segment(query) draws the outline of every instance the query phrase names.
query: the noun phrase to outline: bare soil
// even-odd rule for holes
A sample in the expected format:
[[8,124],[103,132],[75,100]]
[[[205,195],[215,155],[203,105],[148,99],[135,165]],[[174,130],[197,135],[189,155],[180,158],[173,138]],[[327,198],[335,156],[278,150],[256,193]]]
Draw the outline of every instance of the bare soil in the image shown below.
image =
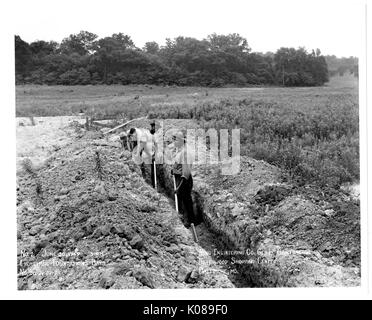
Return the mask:
[[[156,192],[143,180],[140,170],[131,160],[131,154],[123,152],[119,143],[104,139],[99,132],[84,132],[76,121],[66,126],[42,129],[37,125],[32,128],[46,137],[49,132],[51,137],[64,136],[64,146],[44,153],[44,163],[39,163],[33,172],[25,172],[21,167],[18,173],[17,201],[18,241],[18,285],[20,290],[37,289],[71,289],[174,288],[235,287],[224,271],[205,252],[203,248],[195,244],[190,230],[186,229],[166,197]],[[17,138],[22,139],[22,134],[30,132],[20,129]],[[97,168],[97,150],[99,155],[101,170]],[[207,271],[200,267],[205,264],[211,266]],[[41,191],[36,187],[41,183]],[[18,152],[24,155],[19,147]]]

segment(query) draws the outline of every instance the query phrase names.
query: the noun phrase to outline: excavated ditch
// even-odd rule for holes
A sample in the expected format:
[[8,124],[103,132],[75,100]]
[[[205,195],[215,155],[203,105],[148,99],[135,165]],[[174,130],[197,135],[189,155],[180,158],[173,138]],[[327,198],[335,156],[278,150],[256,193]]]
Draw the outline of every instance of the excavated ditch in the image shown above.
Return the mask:
[[[204,209],[205,203],[203,196],[197,191],[193,189],[192,195],[194,210],[198,222],[195,228],[199,244],[210,256],[226,273],[231,282],[237,287],[255,287],[259,286],[259,281],[257,281],[258,273],[263,274],[254,270],[255,275],[252,277],[252,269],[245,268],[240,265],[235,263],[231,256],[223,254],[227,252],[232,254],[235,260],[242,259],[246,259],[245,255],[238,254],[238,249],[225,233],[217,229],[213,229],[213,225],[206,214]],[[157,165],[157,190],[168,197],[170,202],[174,207],[174,192],[173,179],[168,165]],[[143,165],[141,169],[143,177],[148,184],[151,184],[151,165]],[[185,223],[184,214],[180,207],[180,219]]]
[[[218,168],[212,166],[206,170],[195,168],[194,177],[194,188],[192,194],[195,209],[203,222],[196,226],[200,246],[227,272],[232,283],[237,287],[271,287],[356,286],[360,285],[360,271],[358,264],[357,250],[347,249],[352,247],[357,235],[358,219],[353,220],[354,227],[347,230],[348,235],[339,232],[332,224],[339,214],[329,217],[329,211],[322,209],[330,207],[326,202],[317,204],[290,186],[278,183],[278,174],[277,169],[263,162],[244,158],[242,162],[242,171],[238,176],[224,177],[217,174]],[[169,165],[157,165],[158,191],[164,194],[172,201],[174,196],[171,169]],[[330,241],[337,241],[345,242],[345,252],[354,260],[352,265],[344,265],[337,255],[329,255],[327,251],[332,245]],[[149,165],[142,173],[146,181],[151,184]]]

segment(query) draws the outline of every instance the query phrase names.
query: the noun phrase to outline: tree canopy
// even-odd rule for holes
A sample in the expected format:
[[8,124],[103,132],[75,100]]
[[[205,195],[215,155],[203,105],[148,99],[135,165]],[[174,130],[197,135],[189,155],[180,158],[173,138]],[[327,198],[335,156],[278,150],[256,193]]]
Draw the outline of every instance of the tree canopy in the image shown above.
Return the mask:
[[327,61],[318,48],[310,53],[303,48],[279,48],[276,53],[262,53],[252,52],[247,40],[236,33],[226,35],[212,34],[201,40],[180,36],[173,39],[166,39],[165,45],[161,46],[155,42],[147,42],[142,49],[136,47],[130,36],[122,33],[116,33],[100,39],[96,34],[86,31],[82,31],[64,38],[61,43],[43,41],[25,42],[19,36],[15,36],[15,49],[16,79],[17,83],[54,84],[72,85],[81,84],[152,84],[191,86],[214,86],[235,85],[239,86],[260,85],[307,86],[319,86],[328,81],[328,72]]

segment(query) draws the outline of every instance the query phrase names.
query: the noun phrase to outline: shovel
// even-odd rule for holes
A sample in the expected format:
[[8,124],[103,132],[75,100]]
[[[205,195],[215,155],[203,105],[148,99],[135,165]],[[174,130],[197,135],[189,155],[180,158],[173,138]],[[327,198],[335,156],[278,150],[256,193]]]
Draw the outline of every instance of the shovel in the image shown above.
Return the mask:
[[156,164],[155,159],[153,163],[153,167],[154,171],[153,169],[154,177],[154,188],[157,189],[157,175],[156,168]]
[[[175,193],[175,207],[177,212],[179,212],[178,203],[178,196],[176,192]],[[176,187],[177,188],[175,176],[173,174],[174,189],[174,191],[176,191]]]
[[198,243],[198,239],[196,231],[194,224],[195,223],[191,223],[191,225],[194,237],[194,241],[197,243]]

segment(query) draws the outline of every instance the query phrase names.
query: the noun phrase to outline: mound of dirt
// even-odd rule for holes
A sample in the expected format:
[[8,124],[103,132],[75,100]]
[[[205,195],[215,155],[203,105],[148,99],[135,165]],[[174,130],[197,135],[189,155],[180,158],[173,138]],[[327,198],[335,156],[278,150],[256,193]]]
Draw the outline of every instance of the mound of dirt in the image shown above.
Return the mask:
[[84,134],[71,135],[71,142],[53,153],[46,163],[32,175],[26,172],[19,172],[17,192],[18,250],[18,286],[20,290],[35,289],[67,289],[178,288],[208,288],[234,287],[228,277],[215,266],[216,272],[201,272],[201,260],[210,259],[209,265],[215,265],[215,261],[203,255],[203,249],[195,245],[191,232],[183,226],[179,217],[165,196],[158,193],[143,180],[140,169],[131,160],[131,154],[124,152],[118,143],[103,139],[100,134],[88,132]]
[[258,191],[255,197],[255,201],[260,204],[269,205],[275,205],[277,204],[284,199],[290,194],[290,190],[287,188],[283,186],[279,185],[268,185],[270,186],[266,186]]
[[[242,169],[238,177],[225,177],[220,183],[216,183],[220,178],[217,170],[210,169],[207,175],[203,175],[203,179],[195,181],[195,189],[204,199],[204,219],[210,229],[215,232],[230,250],[238,250],[240,254],[240,268],[245,277],[250,278],[252,286],[266,287],[273,286],[360,286],[360,237],[359,206],[354,202],[338,200],[337,204],[347,207],[342,221],[341,212],[337,205],[323,200],[320,204],[312,202],[308,196],[293,186],[282,184],[278,169],[260,161],[241,157]],[[253,166],[255,170],[245,170]]]

